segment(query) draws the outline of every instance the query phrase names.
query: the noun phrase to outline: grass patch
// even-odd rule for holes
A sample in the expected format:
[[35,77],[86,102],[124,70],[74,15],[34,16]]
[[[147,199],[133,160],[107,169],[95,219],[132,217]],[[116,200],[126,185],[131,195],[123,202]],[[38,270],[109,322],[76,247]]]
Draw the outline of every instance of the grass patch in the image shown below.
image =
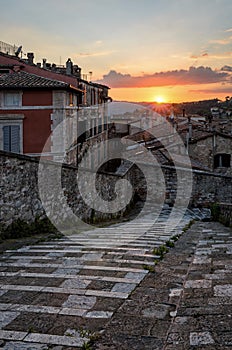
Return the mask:
[[191,220],[188,224],[186,224],[182,231],[183,233],[187,232],[188,229],[194,224],[195,220]]
[[92,350],[92,346],[90,342],[88,341],[89,342],[84,342],[84,344],[83,344],[81,349],[84,350]]
[[155,267],[154,266],[145,264],[144,266],[143,264],[143,269],[148,271],[152,273],[156,272],[155,271]]
[[169,250],[167,246],[166,245],[162,245],[158,247],[153,249],[153,254],[161,257],[159,258],[162,259],[163,259],[164,255],[169,252]]
[[100,334],[94,332],[93,334],[90,330],[86,330],[82,328],[79,331],[80,337],[83,338],[89,338],[89,340],[84,342],[81,349],[84,350],[90,350],[94,349],[92,347],[95,341],[99,339],[100,338]]
[[170,240],[166,242],[166,246],[169,248],[171,248],[175,247],[175,245],[173,241],[171,240]]
[[178,241],[178,240],[180,236],[180,234],[172,236],[170,240],[174,242]]

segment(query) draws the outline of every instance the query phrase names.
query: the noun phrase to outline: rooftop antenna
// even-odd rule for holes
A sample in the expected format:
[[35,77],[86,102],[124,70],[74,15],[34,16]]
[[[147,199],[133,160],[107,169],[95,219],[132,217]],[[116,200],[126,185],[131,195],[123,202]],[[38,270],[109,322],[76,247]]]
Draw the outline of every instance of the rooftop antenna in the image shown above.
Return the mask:
[[15,56],[18,57],[21,52],[21,59],[22,57],[22,44],[21,47],[20,45],[15,53]]

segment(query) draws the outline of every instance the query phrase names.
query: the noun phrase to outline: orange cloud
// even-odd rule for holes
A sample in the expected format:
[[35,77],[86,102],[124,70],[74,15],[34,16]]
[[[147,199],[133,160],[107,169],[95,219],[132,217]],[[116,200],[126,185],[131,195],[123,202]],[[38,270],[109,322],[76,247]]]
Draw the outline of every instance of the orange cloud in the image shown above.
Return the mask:
[[229,79],[230,75],[228,72],[217,71],[213,70],[209,67],[199,66],[201,67],[191,67],[187,70],[181,69],[182,70],[177,70],[162,72],[140,76],[132,76],[129,74],[124,74],[111,70],[108,74],[104,75],[102,79],[97,82],[108,85],[113,88],[129,88],[133,87],[140,88],[144,87],[185,85],[206,84],[216,83],[221,82],[225,82]]
[[82,57],[80,58],[90,57],[105,56],[112,54],[112,53],[116,51],[103,51],[101,52],[97,52],[87,53],[83,53],[75,54],[76,57]]
[[208,94],[222,94],[220,93],[228,94],[232,95],[232,87],[227,87],[229,88],[222,88],[206,89],[201,89],[193,90],[189,90],[190,93],[195,93],[195,92],[199,93]]
[[232,66],[225,65],[225,67],[224,65],[221,69],[221,71],[228,72],[232,72]]
[[221,39],[211,40],[210,43],[222,45],[226,45],[231,43],[232,39],[232,37],[230,37],[226,39]]
[[204,58],[215,59],[228,59],[232,58],[232,52],[230,51],[226,52],[213,54],[205,53],[197,55],[193,55],[189,57],[192,59],[200,59]]
[[204,53],[203,53],[200,55],[191,55],[190,58],[195,59],[204,58],[208,58],[209,56],[210,55],[206,52]]

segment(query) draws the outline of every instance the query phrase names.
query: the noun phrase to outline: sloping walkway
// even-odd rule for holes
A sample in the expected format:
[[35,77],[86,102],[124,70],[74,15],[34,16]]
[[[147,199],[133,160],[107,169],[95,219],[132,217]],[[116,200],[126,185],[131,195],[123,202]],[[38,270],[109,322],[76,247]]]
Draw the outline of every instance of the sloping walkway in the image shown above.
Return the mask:
[[[188,212],[181,224],[172,232],[164,233],[165,214],[159,223],[142,235],[138,235],[140,225],[142,230],[153,219],[148,216],[135,225],[129,222],[125,232],[125,226],[116,225],[112,228],[100,229],[56,241],[24,247],[14,251],[6,251],[0,261],[0,330],[1,348],[5,350],[38,349],[83,349],[93,334],[99,334],[100,338],[94,342],[93,349],[150,349],[180,349],[201,348],[203,344],[208,349],[226,349],[231,335],[226,330],[224,335],[218,335],[205,316],[228,315],[232,293],[229,281],[231,267],[229,260],[232,253],[230,231],[219,224],[203,222],[197,222],[176,244],[159,264],[155,266],[155,273],[148,273],[148,267],[154,265],[153,248],[165,243],[172,236],[178,234],[196,213]],[[220,295],[225,289],[227,304],[222,313],[220,304],[212,304],[223,302]],[[230,321],[226,319],[226,325],[232,329]],[[197,318],[203,314],[203,319],[198,323]],[[124,241],[120,241],[123,232]],[[224,270],[222,274],[216,270]],[[227,287],[219,287],[225,283]]]
[[136,350],[172,350],[205,349],[209,350],[218,349],[227,350],[232,349],[232,230],[214,222],[197,222],[179,240],[176,245],[155,268],[155,273],[149,273],[113,316],[100,340],[96,343],[94,349],[105,350],[131,349]]

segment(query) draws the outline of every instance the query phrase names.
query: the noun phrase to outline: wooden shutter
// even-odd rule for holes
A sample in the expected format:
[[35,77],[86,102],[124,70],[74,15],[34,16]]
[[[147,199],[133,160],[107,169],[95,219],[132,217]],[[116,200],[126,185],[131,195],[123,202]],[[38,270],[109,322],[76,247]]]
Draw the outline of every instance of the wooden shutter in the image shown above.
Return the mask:
[[13,125],[15,126],[11,126],[11,152],[18,153],[20,153],[20,126],[18,125]]
[[3,129],[3,150],[6,151],[10,151],[10,126],[4,126]]
[[3,128],[4,150],[16,153],[20,153],[20,126],[18,125],[12,125],[8,126],[4,126]]

